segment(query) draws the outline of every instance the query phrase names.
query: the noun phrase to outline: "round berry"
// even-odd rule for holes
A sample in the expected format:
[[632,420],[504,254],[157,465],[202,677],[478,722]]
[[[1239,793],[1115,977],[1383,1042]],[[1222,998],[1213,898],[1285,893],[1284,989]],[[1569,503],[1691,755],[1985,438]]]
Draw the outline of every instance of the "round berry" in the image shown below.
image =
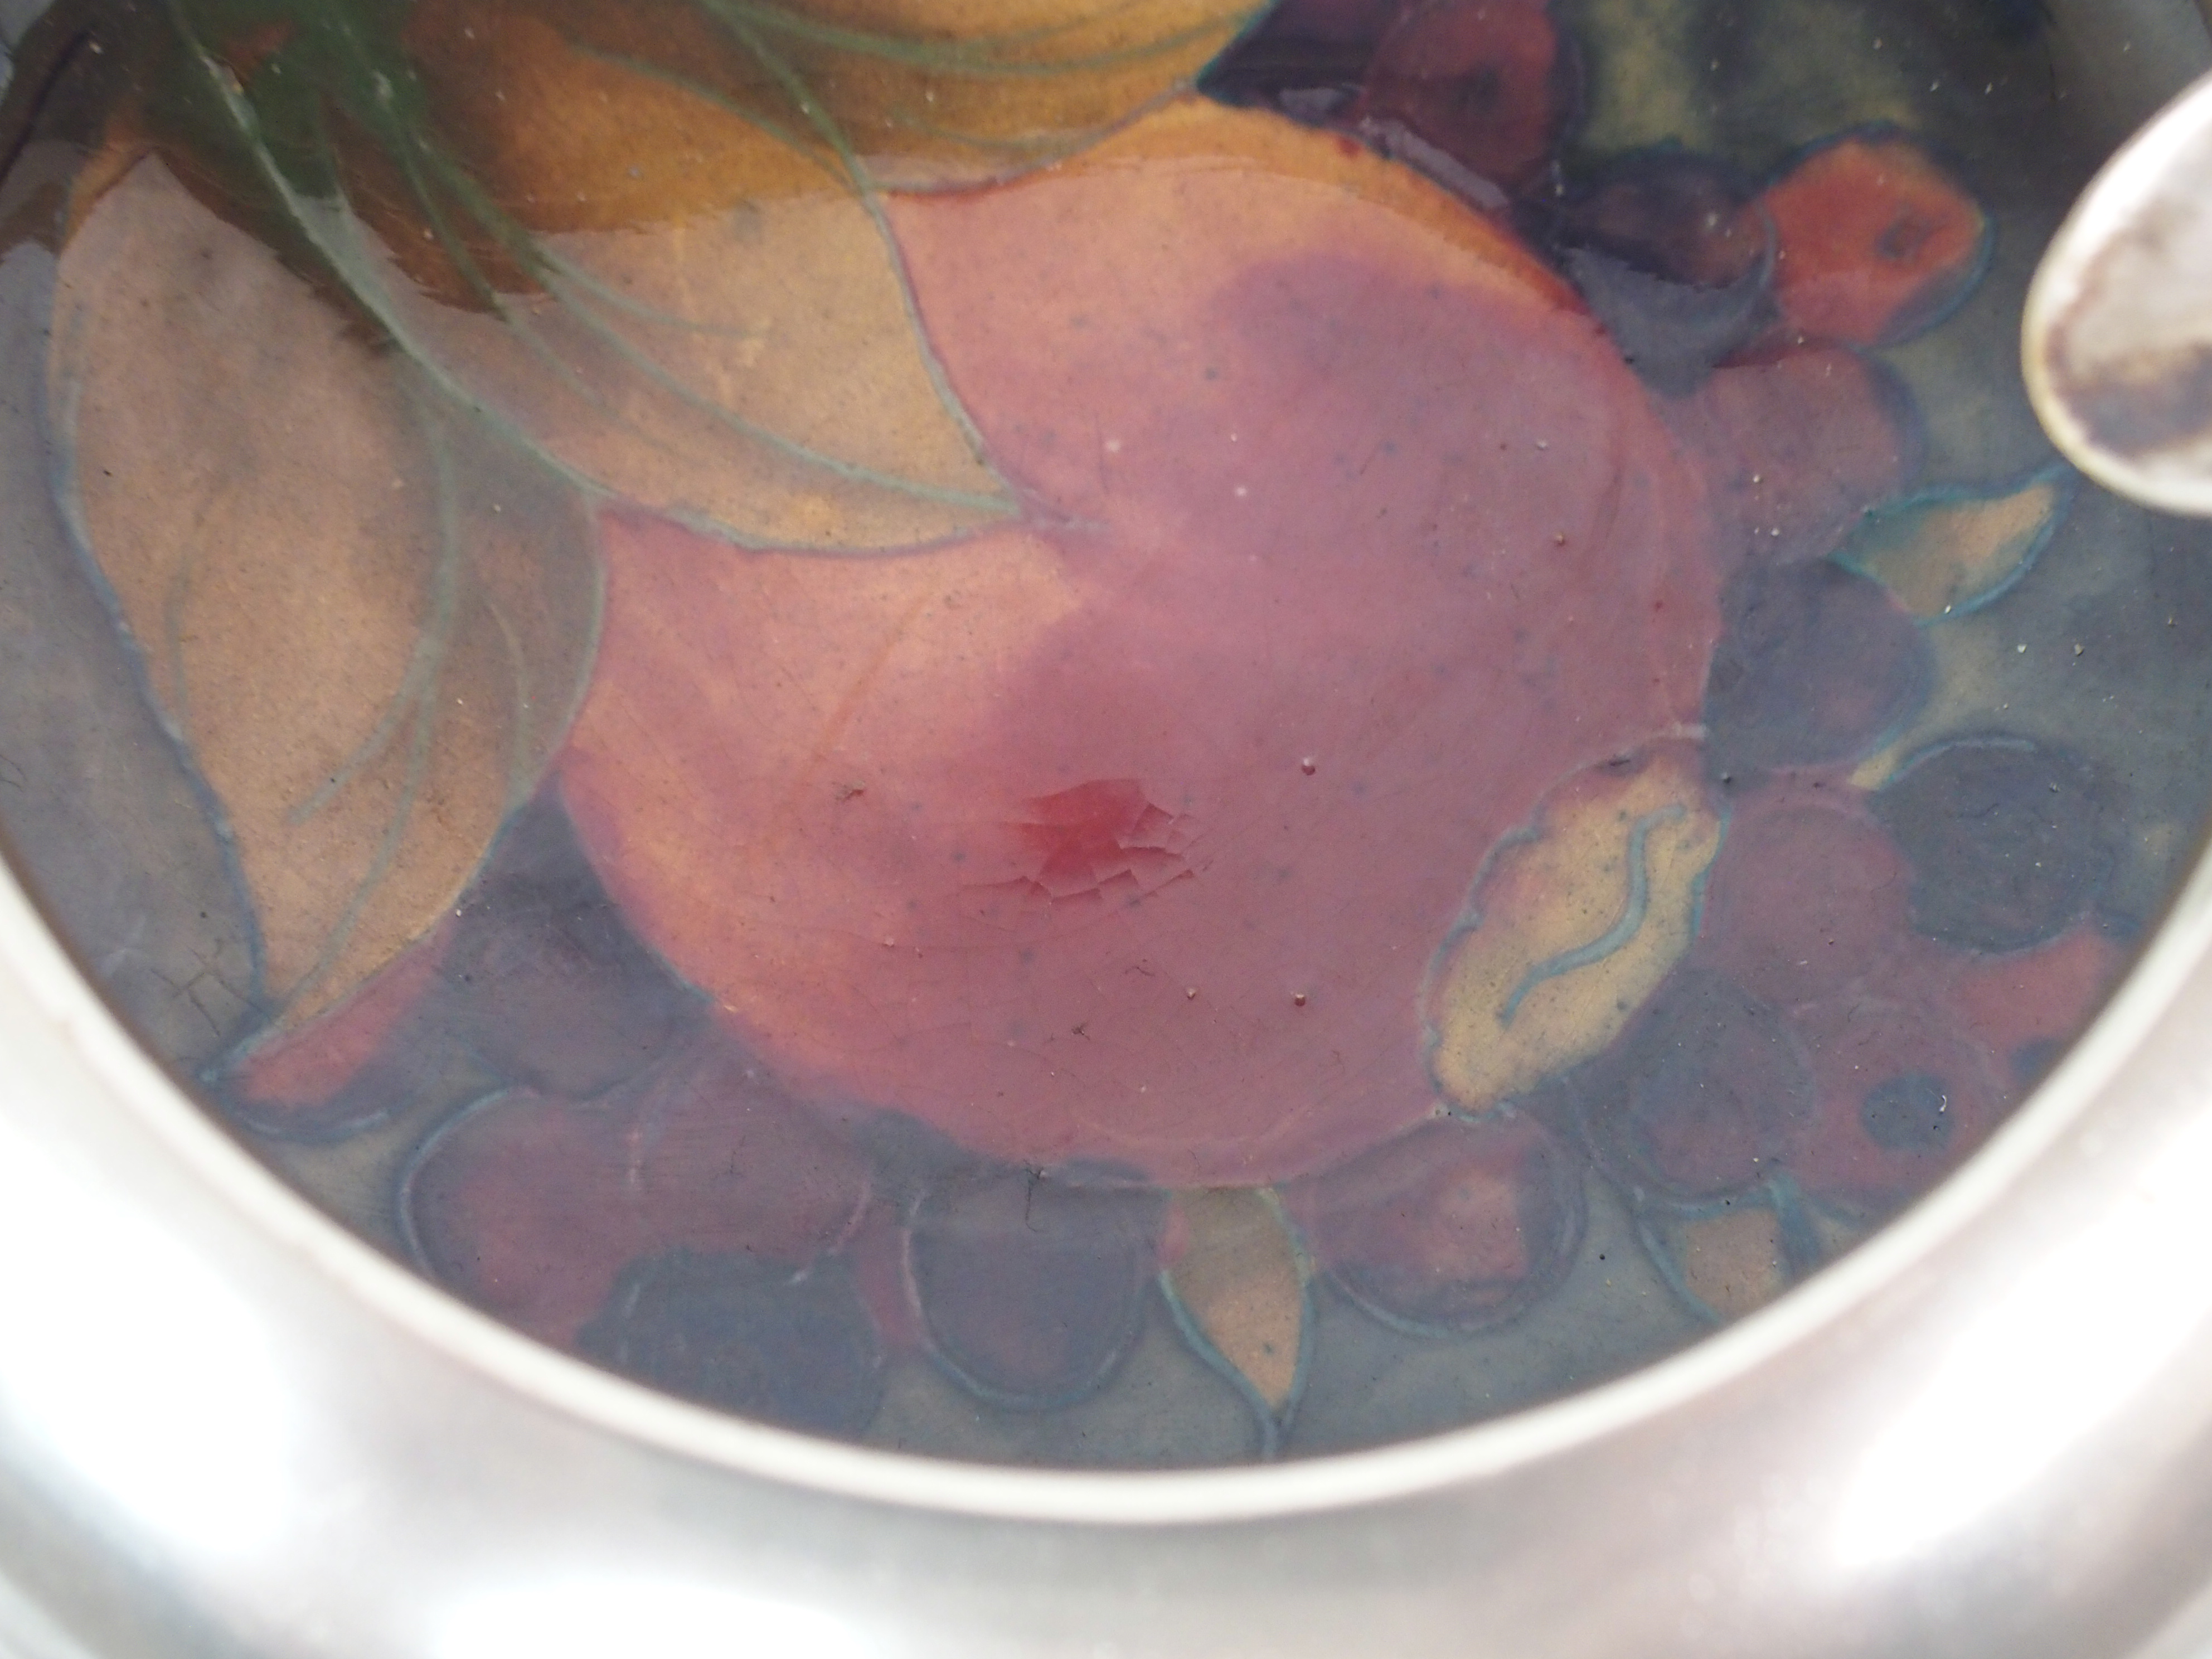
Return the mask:
[[915,1210],[908,1242],[909,1271],[927,1337],[940,1362],[971,1391],[995,1403],[1041,1410],[1073,1403],[1101,1386],[1137,1338],[1158,1260],[1165,1195],[1115,1177],[996,1166],[969,1169],[934,1183]]
[[1829,561],[1750,567],[1733,580],[1723,600],[1724,631],[1710,664],[1705,700],[1709,768],[1723,782],[1739,782],[1773,769],[1836,763],[1866,754],[1917,711],[1933,686],[1933,654],[1912,618],[1880,584]]
[[2020,738],[1991,736],[1947,743],[1909,762],[1871,800],[1872,811],[1901,847],[1911,867],[1911,913],[1913,927],[1930,938],[1972,950],[2009,952],[2055,937],[2088,908],[2117,862],[2116,837],[2102,779],[2091,763],[2067,751]]
[[1297,1195],[1296,1203],[1317,1259],[1352,1298],[1389,1322],[1425,1331],[1466,1333],[1492,1326],[1520,1312],[1559,1282],[1575,1256],[1585,1220],[1581,1164],[1532,1116],[1515,1115],[1475,1121],[1441,1120],[1425,1124],[1322,1176]]
[[850,1437],[865,1431],[881,1401],[884,1367],[884,1350],[850,1273],[836,1259],[824,1259],[797,1275],[743,1253],[702,1253],[679,1249],[641,1260],[626,1268],[603,1310],[580,1334],[579,1350],[610,1369],[678,1395],[741,1415],[817,1433]]
[[1686,1200],[1715,1198],[1754,1187],[1777,1170],[1796,1143],[1813,1106],[1813,1079],[1797,1040],[1778,1011],[1718,974],[1689,968],[1671,977],[1615,1049],[1595,1063],[1577,1085],[1591,1138],[1606,1163],[1632,1184]]

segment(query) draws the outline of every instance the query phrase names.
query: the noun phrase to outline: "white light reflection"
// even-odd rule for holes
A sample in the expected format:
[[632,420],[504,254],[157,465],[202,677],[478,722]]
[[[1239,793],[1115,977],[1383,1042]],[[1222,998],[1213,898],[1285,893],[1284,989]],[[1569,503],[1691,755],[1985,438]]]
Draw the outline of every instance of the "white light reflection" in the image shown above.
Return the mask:
[[222,1553],[253,1552],[281,1534],[289,1504],[293,1419],[288,1395],[252,1313],[230,1286],[110,1195],[76,1176],[18,1132],[0,1121],[0,1411],[13,1437],[64,1462],[83,1497],[114,1504],[164,1540]]
[[2212,1117],[2178,1135],[2112,1213],[2030,1272],[1994,1304],[1963,1326],[1931,1382],[1874,1444],[1847,1488],[1835,1540],[1842,1565],[1868,1567],[1911,1553],[2002,1505],[2069,1450],[2079,1431],[2106,1420],[2156,1374],[2212,1310]]
[[885,1651],[828,1613],[736,1591],[661,1578],[614,1578],[596,1580],[567,1579],[476,1595],[441,1619],[430,1650],[439,1659],[605,1659],[625,1653],[668,1659],[882,1659]]

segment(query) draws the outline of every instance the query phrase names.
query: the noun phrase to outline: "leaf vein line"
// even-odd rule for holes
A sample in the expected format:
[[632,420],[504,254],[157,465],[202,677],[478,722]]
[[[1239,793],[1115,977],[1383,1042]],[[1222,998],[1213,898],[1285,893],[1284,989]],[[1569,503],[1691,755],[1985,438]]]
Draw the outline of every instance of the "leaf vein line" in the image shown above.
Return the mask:
[[1651,830],[1686,817],[1686,809],[1678,802],[1640,817],[1632,827],[1626,853],[1628,890],[1621,914],[1613,925],[1598,937],[1532,965],[1501,1008],[1498,1022],[1501,1027],[1510,1026],[1526,997],[1544,981],[1598,963],[1627,945],[1643,927],[1649,910],[1650,883],[1647,842]]

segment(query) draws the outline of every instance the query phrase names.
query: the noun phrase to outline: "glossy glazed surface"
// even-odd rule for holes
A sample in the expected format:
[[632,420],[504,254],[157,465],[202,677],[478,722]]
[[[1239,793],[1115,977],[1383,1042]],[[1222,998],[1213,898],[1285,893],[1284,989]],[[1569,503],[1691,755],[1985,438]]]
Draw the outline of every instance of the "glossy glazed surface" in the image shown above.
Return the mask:
[[2101,498],[2052,463],[2000,355],[2039,237],[2094,149],[2051,124],[2033,17],[1845,14],[1830,91],[1801,107],[1783,15],[1709,70],[1593,5],[1121,11],[1019,32],[976,20],[417,3],[395,27],[307,3],[113,24],[20,84],[7,258],[23,514],[11,707],[28,797],[4,822],[28,877],[148,1039],[276,1168],[467,1301],[598,1364],[741,1414],[895,1448],[997,1461],[1188,1465],[1345,1449],[1462,1425],[1640,1365],[1775,1297],[1929,1188],[1995,1131],[2087,1020],[2178,878],[2210,794],[2202,533]]

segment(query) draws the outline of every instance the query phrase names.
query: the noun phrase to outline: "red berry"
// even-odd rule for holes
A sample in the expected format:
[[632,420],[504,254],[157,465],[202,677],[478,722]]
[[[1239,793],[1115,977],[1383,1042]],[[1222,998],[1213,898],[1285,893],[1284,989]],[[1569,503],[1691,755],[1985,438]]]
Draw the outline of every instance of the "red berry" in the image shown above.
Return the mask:
[[993,1167],[964,1170],[936,1183],[918,1206],[909,1232],[908,1267],[926,1335],[939,1359],[963,1383],[986,1399],[1021,1408],[1044,1409],[1071,1404],[1101,1387],[1138,1336],[1158,1261],[1166,1195],[1113,1176]]
[[1587,1132],[1603,1164],[1628,1185],[1682,1199],[1712,1199],[1747,1189],[1778,1173],[1796,1145],[1813,1108],[1813,1079],[1799,1041],[1780,1012],[1719,975],[1690,966],[1672,975],[1619,1043],[1573,1081]]
[[1712,506],[1720,521],[1721,550],[1728,565],[1821,558],[1834,550],[1867,510],[1899,491],[1920,470],[1924,440],[1910,394],[1887,368],[1850,351],[1831,348],[1782,351],[1724,365],[1706,379],[1693,395],[1662,405],[1670,421],[1701,459]]
[[1814,149],[1769,188],[1764,199],[1780,237],[1774,292],[1787,324],[1813,337],[1867,345],[1892,343],[1932,325],[1970,291],[1983,272],[1991,245],[1992,222],[1972,197],[1911,140],[1898,133],[1875,132],[1844,137]]
[[1358,118],[1397,122],[1468,172],[1506,193],[1522,188],[1542,169],[1581,95],[1580,62],[1540,0],[1431,0],[1410,8],[1382,42],[1367,71]]
[[1896,845],[1865,811],[1861,792],[1832,782],[1820,789],[1787,784],[1751,793],[1735,804],[1719,854],[1709,875],[1696,959],[1745,985],[1758,986],[1770,1002],[1789,1007],[1828,995],[1864,975],[1905,937],[1908,871]]
[[1812,1064],[1819,1105],[1812,1131],[1790,1164],[1808,1193],[1853,1211],[1883,1214],[1924,1192],[1986,1139],[2009,1106],[2003,1083],[1987,1050],[1964,1028],[1933,985],[1914,985],[1909,969],[1887,975],[1895,1000],[1863,990],[1851,990],[1794,1012],[1790,1021]]
[[1914,619],[1881,584],[1825,559],[1800,564],[1753,566],[1739,573],[1723,595],[1724,631],[1712,654],[1705,697],[1708,772],[1718,780],[1741,782],[1777,768],[1826,765],[1858,758],[1901,727],[1927,698],[1935,680],[1933,652]]
[[851,1228],[869,1188],[866,1162],[813,1111],[795,1104],[719,1036],[697,1038],[612,1091],[583,1103],[524,1090],[489,1097],[428,1141],[404,1181],[400,1198],[405,1229],[428,1270],[475,1303],[543,1338],[565,1345],[605,1301],[628,1262],[673,1248],[749,1255],[790,1267],[805,1263]]
[[495,1071],[527,1087],[574,1098],[597,1094],[647,1066],[704,1014],[702,1001],[639,942],[586,861],[557,800],[543,799],[524,810],[504,832],[484,872],[457,910],[453,944],[442,969],[455,1025]]
[[1533,1116],[1517,1115],[1477,1121],[1441,1120],[1425,1124],[1300,1188],[1291,1200],[1317,1259],[1352,1297],[1388,1321],[1425,1330],[1467,1332],[1492,1325],[1520,1311],[1557,1284],[1575,1255],[1585,1219],[1581,1165]]
[[578,1335],[579,1350],[609,1368],[677,1395],[733,1413],[819,1433],[851,1437],[865,1431],[880,1404],[884,1389],[884,1351],[846,1263],[829,1257],[799,1273],[744,1253],[704,1253],[679,1249],[638,1261],[625,1270],[603,1310]]

